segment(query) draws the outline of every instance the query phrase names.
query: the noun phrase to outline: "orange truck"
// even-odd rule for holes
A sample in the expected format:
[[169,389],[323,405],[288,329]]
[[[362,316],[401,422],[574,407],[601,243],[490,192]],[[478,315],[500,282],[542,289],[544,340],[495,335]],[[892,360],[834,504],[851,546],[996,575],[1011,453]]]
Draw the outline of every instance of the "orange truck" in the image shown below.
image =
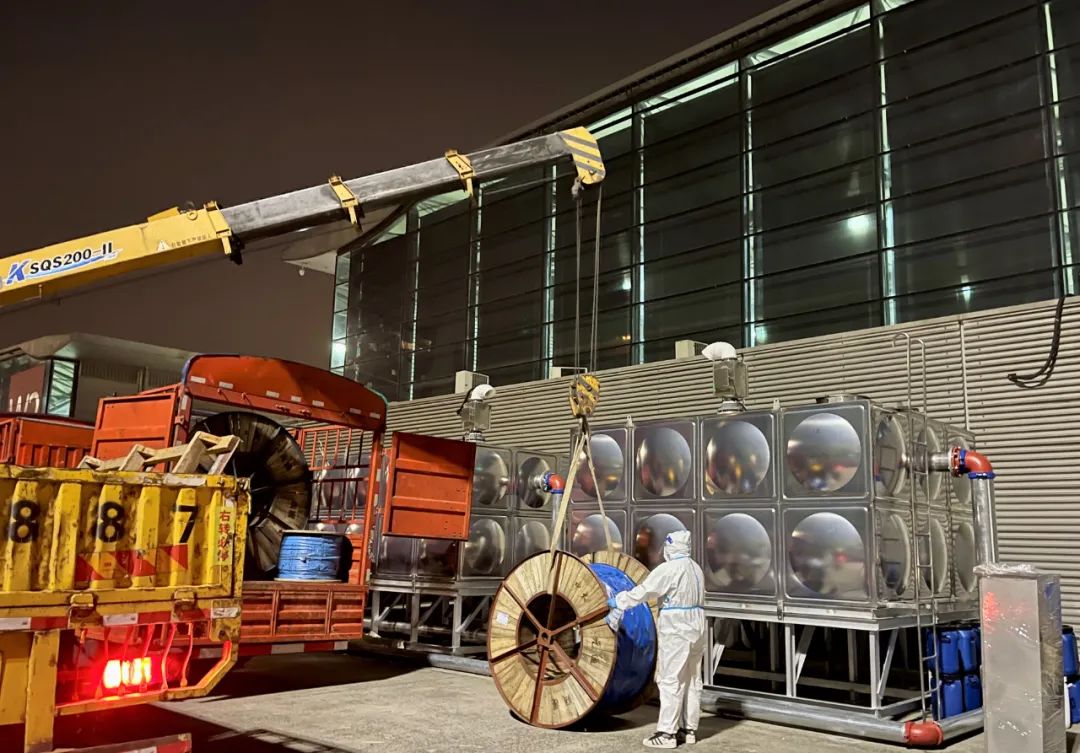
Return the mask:
[[[382,463],[387,406],[381,397],[350,380],[310,366],[257,357],[202,355],[190,359],[178,384],[134,395],[102,399],[94,426],[49,417],[5,416],[0,420],[0,458],[18,463],[0,466],[0,512],[9,519],[0,592],[0,724],[26,724],[26,753],[51,751],[53,716],[206,694],[240,657],[261,654],[340,650],[363,634],[375,500],[382,478],[368,469],[390,466],[384,494],[389,511],[386,534],[463,539],[467,533],[475,445],[436,438],[397,434],[387,464]],[[351,546],[335,581],[286,581],[270,578],[283,531],[313,527],[342,532]],[[186,476],[158,461],[170,449],[211,435],[211,428],[224,429],[236,446],[214,472]],[[135,745],[130,750],[184,753],[191,741],[181,736]],[[63,534],[68,523],[89,535]],[[56,666],[52,684],[42,666]],[[138,521],[139,533],[120,530]]]
[[[154,450],[184,442],[197,427],[218,426],[234,429],[243,442],[234,458],[236,475],[252,478],[252,509],[249,521],[240,641],[240,655],[339,650],[362,635],[374,501],[378,474],[370,474],[367,469],[380,466],[387,407],[382,398],[359,384],[324,370],[286,361],[248,356],[199,355],[189,361],[178,384],[134,395],[105,398],[100,402],[89,455],[104,460],[125,456],[137,444]],[[345,534],[352,550],[340,581],[286,582],[270,579],[276,564],[276,549],[284,530],[304,529],[314,522]],[[208,644],[199,648],[198,658],[215,658],[222,648]],[[273,450],[258,451],[269,444]]]
[[71,419],[30,414],[0,413],[0,464],[41,467],[74,468],[89,451],[92,445],[93,433],[92,425]]
[[[0,515],[7,526],[0,547],[0,725],[23,724],[24,753],[44,753],[53,749],[54,717],[142,703],[206,695],[236,661],[240,627],[240,594],[249,496],[247,481],[192,467],[165,472],[68,469],[0,464]],[[105,749],[101,752],[180,753],[191,748],[187,735]],[[217,647],[217,661],[200,664],[193,661],[198,646],[209,643]],[[31,442],[36,427],[27,419],[20,428],[21,441]]]

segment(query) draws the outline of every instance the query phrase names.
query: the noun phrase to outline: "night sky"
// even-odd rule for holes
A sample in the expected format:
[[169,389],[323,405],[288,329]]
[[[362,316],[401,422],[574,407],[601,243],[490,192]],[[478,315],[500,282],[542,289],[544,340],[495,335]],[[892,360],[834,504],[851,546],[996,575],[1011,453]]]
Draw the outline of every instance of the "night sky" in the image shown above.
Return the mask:
[[[777,0],[704,1],[661,4],[639,0],[548,3],[483,1],[448,3],[247,2],[170,4],[171,15],[161,3],[5,3],[0,10],[0,88],[5,106],[0,128],[3,157],[0,257],[137,221],[168,207],[211,200],[231,204],[322,182],[335,172],[347,178],[439,156],[450,146],[465,151],[486,145],[507,133],[778,4]],[[243,268],[215,260],[0,315],[0,347],[45,334],[85,331],[188,349],[278,356],[326,366],[329,351],[331,278],[311,271],[302,278],[272,250],[247,256]]]

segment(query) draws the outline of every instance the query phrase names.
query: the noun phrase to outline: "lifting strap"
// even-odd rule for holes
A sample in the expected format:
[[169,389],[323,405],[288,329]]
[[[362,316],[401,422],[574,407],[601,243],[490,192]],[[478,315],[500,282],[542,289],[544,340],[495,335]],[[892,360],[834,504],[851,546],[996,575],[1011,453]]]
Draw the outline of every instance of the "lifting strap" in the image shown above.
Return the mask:
[[608,524],[603,502],[603,492],[598,482],[592,450],[590,428],[587,420],[594,412],[600,393],[599,382],[593,374],[577,375],[571,384],[569,398],[572,412],[578,420],[579,428],[578,436],[571,450],[571,461],[558,511],[550,549],[553,552],[558,549],[573,489],[581,463],[585,462],[589,470],[595,491],[601,517],[607,551],[615,551]]

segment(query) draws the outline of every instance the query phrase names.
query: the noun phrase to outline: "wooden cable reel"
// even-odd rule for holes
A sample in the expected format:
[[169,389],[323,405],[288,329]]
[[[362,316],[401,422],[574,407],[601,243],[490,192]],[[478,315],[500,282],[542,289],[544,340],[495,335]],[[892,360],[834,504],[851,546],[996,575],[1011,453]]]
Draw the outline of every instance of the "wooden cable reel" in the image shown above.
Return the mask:
[[301,449],[287,429],[268,417],[249,411],[227,411],[206,417],[192,428],[193,432],[205,431],[217,435],[233,435],[239,437],[239,444],[227,468],[231,474],[251,479],[251,509],[248,521],[247,549],[244,572],[247,579],[269,579],[276,572],[284,531],[306,528],[312,500],[312,474]]
[[[494,597],[488,627],[488,652],[491,674],[502,697],[515,715],[536,727],[561,728],[576,723],[595,710],[620,714],[639,704],[645,693],[655,657],[655,627],[652,617],[647,618],[652,649],[636,657],[626,654],[620,661],[619,646],[625,640],[610,629],[606,623],[608,588],[589,564],[609,565],[625,573],[628,586],[638,584],[648,570],[634,559],[618,552],[599,552],[585,560],[562,550],[539,553],[523,561],[506,577]],[[620,678],[628,659],[637,662],[631,684]]]

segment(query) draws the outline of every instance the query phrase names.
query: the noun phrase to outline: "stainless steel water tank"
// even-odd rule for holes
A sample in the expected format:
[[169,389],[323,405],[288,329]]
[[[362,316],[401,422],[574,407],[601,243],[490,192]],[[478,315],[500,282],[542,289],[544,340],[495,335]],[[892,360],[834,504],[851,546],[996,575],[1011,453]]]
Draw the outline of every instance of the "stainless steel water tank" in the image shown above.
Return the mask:
[[881,601],[910,600],[914,594],[913,584],[914,570],[912,527],[910,510],[899,508],[886,508],[875,511],[875,544],[878,566],[876,591]]
[[599,510],[576,507],[569,516],[567,540],[568,547],[573,554],[580,556],[607,549],[604,529],[606,524],[613,547],[618,551],[623,551],[625,547],[627,516],[626,510],[605,510],[607,516],[601,516]]
[[464,579],[502,577],[508,570],[511,551],[509,533],[510,519],[506,516],[490,516],[473,514],[470,524],[469,538],[461,546],[460,577]]
[[782,436],[781,448],[784,454],[783,493],[785,500],[809,500],[824,497],[858,499],[867,499],[871,493],[870,476],[869,405],[865,401],[857,400],[846,403],[831,403],[783,410],[781,414]]
[[378,577],[399,578],[411,576],[414,572],[416,554],[415,539],[391,536],[385,536],[381,534],[376,534],[377,547],[373,565],[373,576]]
[[706,501],[743,500],[773,500],[776,493],[776,457],[775,444],[776,416],[771,412],[748,412],[734,415],[703,417],[700,422],[700,437],[698,443],[698,455],[701,459],[701,498]]
[[511,451],[482,445],[478,445],[476,451],[473,480],[472,503],[474,507],[486,510],[503,510],[510,508],[510,494],[512,483],[511,470],[512,466]]
[[925,524],[924,535],[919,538],[922,587],[924,595],[932,592],[935,596],[944,598],[951,594],[950,574],[952,567],[952,549],[950,539],[950,525],[947,511],[943,509],[933,509]]
[[423,580],[450,580],[459,576],[460,568],[461,542],[438,539],[419,539],[417,543],[415,569],[416,576]]
[[871,560],[869,512],[865,507],[809,506],[783,510],[783,520],[786,556],[785,594],[788,598],[821,601],[866,602],[871,594],[868,564]]
[[775,508],[729,508],[725,506],[724,510],[710,509],[703,513],[703,531],[699,561],[703,569],[707,594],[742,599],[749,597],[775,597],[777,590],[775,562],[777,553],[776,528],[778,515]]
[[550,517],[533,517],[517,516],[513,522],[515,527],[512,551],[512,567],[533,554],[549,549],[551,542],[551,529],[552,525]]
[[633,500],[638,503],[659,501],[672,502],[694,500],[696,492],[695,475],[696,420],[692,419],[667,420],[643,422],[633,426]]
[[[627,445],[628,433],[625,428],[594,428],[591,432],[591,444],[596,473],[596,481],[601,487],[602,498],[605,503],[623,503],[627,501],[627,479],[629,464],[629,454]],[[587,466],[582,458],[577,472],[571,497],[574,502],[585,502],[596,501],[597,497],[595,485]],[[571,448],[576,441],[576,435],[572,440]]]
[[871,422],[872,438],[871,459],[875,499],[908,500],[909,466],[908,446],[901,420],[895,412],[874,406],[871,410]]
[[[784,500],[798,501],[824,498],[872,501],[909,502],[912,441],[909,435],[907,414],[891,410],[861,398],[846,400],[785,409],[781,411],[781,450],[784,454],[783,495]],[[934,472],[930,476],[933,489],[939,489],[945,474]]]
[[[929,468],[930,458],[946,451],[948,446],[947,437],[948,430],[944,424],[913,410],[902,410],[897,412],[897,419],[904,435],[911,483],[918,502],[942,506],[946,505],[949,473],[946,471]],[[910,500],[910,492],[906,491],[902,498],[906,501]]]
[[[646,508],[636,507],[632,514],[633,549],[631,553],[637,560],[651,569],[664,562],[663,552],[667,536],[678,531],[696,531],[696,511],[688,507],[675,508],[661,507]],[[698,550],[695,541],[692,545],[692,551]]]
[[545,474],[556,471],[557,459],[554,455],[543,454],[515,449],[513,456],[515,475],[514,495],[517,510],[528,513],[547,511],[552,510],[552,495],[541,490]]
[[977,552],[974,519],[971,514],[956,513],[952,514],[952,559],[953,567],[952,578],[953,596],[957,601],[978,603],[979,595],[978,579],[974,571],[977,561]]

